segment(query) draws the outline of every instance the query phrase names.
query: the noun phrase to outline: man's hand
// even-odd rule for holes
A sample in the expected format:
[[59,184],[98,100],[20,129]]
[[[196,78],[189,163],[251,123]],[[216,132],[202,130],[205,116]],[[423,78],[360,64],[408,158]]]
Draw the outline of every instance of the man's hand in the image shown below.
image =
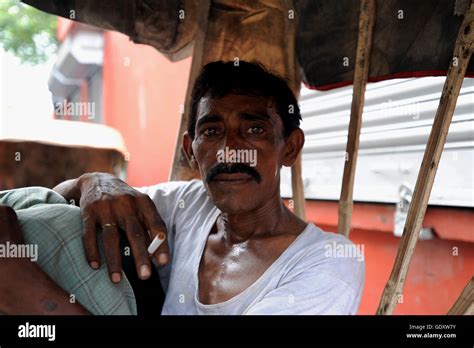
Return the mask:
[[[97,241],[97,229],[101,229],[107,267],[112,281],[116,283],[121,281],[122,271],[118,228],[124,230],[129,241],[139,277],[146,280],[151,274],[150,254],[148,255],[147,248],[153,238],[160,233],[166,234],[166,226],[159,215],[153,202],[148,196],[139,192],[112,175],[99,173],[84,174],[78,179],[76,185],[80,192],[80,200],[79,204],[84,225],[84,232],[83,241],[87,260],[93,269],[100,268],[100,256]],[[166,240],[154,254],[159,264],[163,265],[167,263],[169,258],[169,252]]]

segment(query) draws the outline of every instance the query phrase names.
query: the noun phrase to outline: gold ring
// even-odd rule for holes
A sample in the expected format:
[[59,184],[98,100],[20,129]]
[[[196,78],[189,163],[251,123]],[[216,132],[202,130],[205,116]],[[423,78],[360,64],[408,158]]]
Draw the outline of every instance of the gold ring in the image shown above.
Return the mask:
[[107,223],[102,226],[103,229],[107,227],[114,227],[117,225],[115,224]]

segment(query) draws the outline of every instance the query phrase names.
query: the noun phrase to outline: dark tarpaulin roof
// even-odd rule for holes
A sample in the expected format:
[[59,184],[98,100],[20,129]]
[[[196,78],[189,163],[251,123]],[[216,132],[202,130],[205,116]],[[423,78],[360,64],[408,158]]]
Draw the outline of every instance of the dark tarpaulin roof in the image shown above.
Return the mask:
[[[310,88],[329,89],[352,83],[358,33],[359,10],[360,2],[356,0],[212,0],[207,35],[209,43],[205,50],[206,60],[230,59],[237,54],[244,60],[259,60],[291,80],[290,68],[294,63],[291,51],[294,43],[303,81]],[[455,40],[463,18],[454,14],[455,0],[380,0],[376,2],[377,14],[371,53],[369,82],[397,77],[445,75],[452,57]],[[197,0],[102,0],[24,0],[24,2],[50,13],[69,18],[72,9],[76,20],[127,34],[133,41],[151,45],[173,61],[189,56],[197,27]],[[294,38],[289,38],[285,23],[291,21],[288,10],[294,10],[298,25]],[[467,76],[474,76],[474,61],[470,62]],[[348,57],[348,65],[344,65],[344,57]]]
[[[437,0],[385,0],[376,2],[376,18],[371,51],[369,81],[375,81],[389,78],[438,75],[445,75],[451,60],[456,39],[463,17],[454,15],[455,1]],[[297,0],[296,5],[301,17],[297,33],[297,56],[303,71],[303,80],[309,87],[327,89],[350,84],[353,78],[355,58],[358,37],[359,1],[349,0]],[[467,71],[474,72],[474,60],[471,61]],[[349,66],[343,65],[343,57],[349,57]]]

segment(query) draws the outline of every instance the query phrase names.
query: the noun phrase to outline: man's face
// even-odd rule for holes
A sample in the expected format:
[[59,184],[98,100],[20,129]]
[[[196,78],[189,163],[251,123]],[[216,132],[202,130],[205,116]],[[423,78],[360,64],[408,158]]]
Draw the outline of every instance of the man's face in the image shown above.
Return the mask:
[[279,194],[281,160],[285,149],[285,140],[283,136],[283,124],[280,117],[275,111],[271,98],[230,94],[219,99],[214,99],[206,97],[202,98],[197,108],[196,129],[195,135],[192,145],[192,149],[208,192],[215,205],[222,211],[226,213],[235,213],[252,210],[262,206],[274,196]]

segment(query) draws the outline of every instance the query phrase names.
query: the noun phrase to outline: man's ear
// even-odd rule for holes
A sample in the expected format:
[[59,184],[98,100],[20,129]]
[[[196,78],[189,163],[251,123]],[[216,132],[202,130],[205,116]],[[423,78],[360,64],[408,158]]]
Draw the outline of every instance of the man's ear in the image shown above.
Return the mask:
[[193,151],[192,146],[193,139],[192,139],[187,131],[183,134],[182,142],[182,146],[185,155],[191,168],[195,170],[198,170],[197,162],[194,155]]
[[284,154],[282,160],[282,165],[290,167],[294,164],[299,154],[303,147],[305,141],[305,137],[303,131],[299,128],[297,128],[291,132],[291,133],[285,141],[285,147]]

